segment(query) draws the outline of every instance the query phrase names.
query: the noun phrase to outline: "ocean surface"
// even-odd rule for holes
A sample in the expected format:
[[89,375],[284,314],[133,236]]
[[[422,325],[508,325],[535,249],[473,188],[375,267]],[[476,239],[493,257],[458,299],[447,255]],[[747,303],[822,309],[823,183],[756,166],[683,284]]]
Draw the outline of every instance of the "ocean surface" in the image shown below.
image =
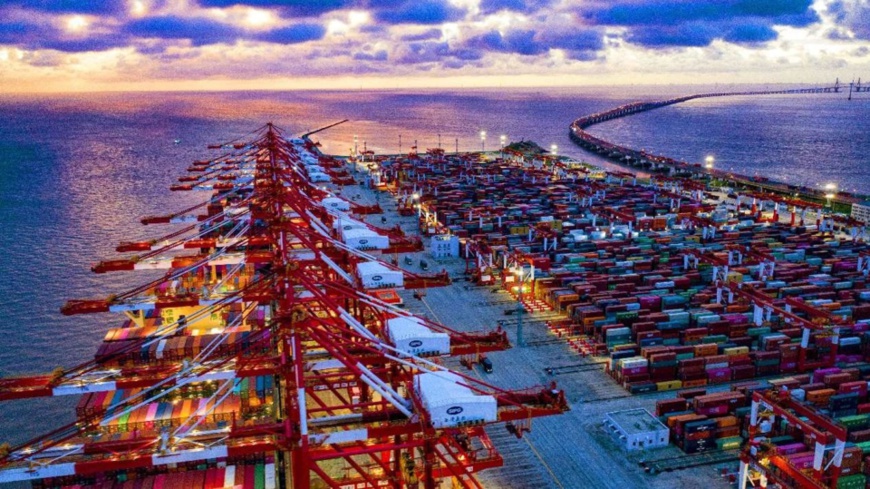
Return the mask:
[[[546,148],[555,143],[560,153],[598,163],[568,140],[567,128],[574,118],[631,101],[653,99],[703,91],[696,87],[632,87],[616,89],[598,88],[385,92],[270,92],[0,96],[0,376],[46,372],[60,366],[73,366],[91,358],[107,329],[121,324],[118,315],[61,316],[59,309],[68,298],[101,298],[148,280],[146,276],[125,274],[94,275],[88,269],[96,260],[112,257],[118,241],[156,237],[172,230],[164,226],[144,227],[138,221],[142,216],[172,213],[205,199],[203,194],[167,191],[192,161],[210,156],[205,145],[237,138],[270,121],[294,135],[346,118],[351,121],[316,136],[327,153],[348,154],[356,134],[360,147],[394,153],[416,144],[420,150],[440,144],[448,150],[496,149],[502,133],[510,140],[534,140]],[[844,95],[814,95],[704,99],[594,126],[591,132],[639,148],[700,163],[707,154],[715,155],[717,167],[799,183],[837,182],[842,188],[870,193],[870,135],[865,128],[870,116],[870,96],[847,102]],[[0,405],[0,441],[21,442],[73,420],[74,398],[5,402]],[[480,130],[487,131],[486,141],[480,141]]]

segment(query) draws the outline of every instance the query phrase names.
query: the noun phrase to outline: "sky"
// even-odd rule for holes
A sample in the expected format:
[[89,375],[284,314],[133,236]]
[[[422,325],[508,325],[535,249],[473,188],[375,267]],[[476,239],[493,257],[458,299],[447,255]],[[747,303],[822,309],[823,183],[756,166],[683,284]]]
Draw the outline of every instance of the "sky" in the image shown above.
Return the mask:
[[831,83],[836,76],[846,81],[862,76],[870,82],[870,0],[257,0],[0,0],[0,93],[117,90],[329,89],[741,83]]

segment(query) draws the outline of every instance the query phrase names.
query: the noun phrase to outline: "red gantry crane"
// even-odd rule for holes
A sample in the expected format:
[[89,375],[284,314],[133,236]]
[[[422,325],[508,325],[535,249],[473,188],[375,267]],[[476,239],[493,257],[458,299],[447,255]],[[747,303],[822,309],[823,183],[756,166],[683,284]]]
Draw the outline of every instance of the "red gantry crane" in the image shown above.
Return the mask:
[[0,449],[0,482],[46,479],[55,488],[125,480],[129,477],[151,478],[168,487],[347,487],[434,488],[444,477],[465,488],[482,487],[473,474],[503,463],[482,427],[504,421],[520,436],[532,418],[558,414],[568,409],[564,394],[553,385],[517,391],[503,390],[443,367],[433,356],[478,354],[510,347],[501,329],[480,333],[461,332],[408,313],[368,293],[385,286],[412,288],[449,284],[446,273],[432,276],[415,275],[381,261],[377,255],[341,240],[334,223],[376,210],[370,207],[348,205],[345,212],[330,207],[336,197],[311,181],[324,157],[308,139],[290,139],[269,123],[253,133],[250,141],[213,145],[226,154],[191,166],[191,176],[172,189],[213,191],[209,201],[169,215],[142,219],[144,224],[177,223],[185,226],[150,241],[120,243],[118,251],[142,254],[95,264],[93,271],[165,270],[165,276],[104,299],[71,301],[62,308],[63,314],[120,313],[126,317],[121,326],[110,330],[93,360],[47,375],[0,379],[0,400],[47,396],[80,395],[76,421],[28,442]]

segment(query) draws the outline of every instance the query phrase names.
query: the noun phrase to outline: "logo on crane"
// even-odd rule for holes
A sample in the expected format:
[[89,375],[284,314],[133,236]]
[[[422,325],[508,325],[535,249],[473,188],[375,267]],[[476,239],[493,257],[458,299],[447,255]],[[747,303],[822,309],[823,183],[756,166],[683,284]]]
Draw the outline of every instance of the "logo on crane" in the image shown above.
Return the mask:
[[368,243],[368,240],[366,239],[362,239],[358,242],[363,245]]
[[[371,277],[371,280],[376,282],[379,281],[383,280],[383,277],[379,275],[374,275],[376,276]],[[362,241],[361,242],[362,244]]]
[[446,412],[449,415],[456,415],[462,413],[464,409],[460,406],[455,406],[448,408]]
[[424,343],[420,340],[414,340],[410,342],[409,341],[409,346],[413,348],[419,347]]

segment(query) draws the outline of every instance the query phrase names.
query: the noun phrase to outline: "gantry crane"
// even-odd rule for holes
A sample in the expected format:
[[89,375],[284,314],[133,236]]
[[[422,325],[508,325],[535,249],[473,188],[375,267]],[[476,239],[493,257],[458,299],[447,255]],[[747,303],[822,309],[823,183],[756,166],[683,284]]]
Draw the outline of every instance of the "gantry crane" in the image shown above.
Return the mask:
[[[437,362],[395,345],[388,334],[390,320],[405,318],[449,339],[449,355],[464,355],[508,348],[505,332],[464,333],[402,311],[364,292],[353,271],[360,260],[379,261],[377,256],[347,247],[332,235],[321,201],[330,194],[312,184],[298,166],[305,154],[317,149],[308,140],[287,140],[278,128],[269,123],[257,131],[252,141],[214,145],[230,154],[194,165],[195,172],[206,175],[183,185],[215,193],[206,203],[170,215],[143,219],[145,224],[182,223],[193,224],[150,241],[121,243],[119,252],[143,252],[137,257],[100,262],[92,268],[97,273],[146,269],[167,270],[161,278],[101,300],[69,301],[61,311],[65,314],[114,312],[126,315],[123,331],[133,339],[107,341],[92,361],[43,376],[0,380],[0,400],[40,396],[113,394],[104,404],[95,405],[74,422],[30,441],[0,452],[0,482],[49,478],[61,482],[100,473],[131,470],[161,471],[171,466],[276,453],[280,483],[296,488],[366,484],[372,487],[434,487],[440,478],[452,478],[463,487],[480,487],[473,473],[503,463],[481,426],[496,422],[528,423],[532,418],[561,413],[568,409],[564,394],[553,385],[511,392],[450,371]],[[451,388],[492,403],[492,415],[461,417],[462,409],[448,408],[446,420],[437,415],[421,379],[434,376]],[[239,388],[255,379],[274,379],[275,387],[262,406],[239,399]],[[445,285],[444,276],[426,277],[406,273],[405,287]],[[129,421],[160,404],[157,420]],[[118,421],[134,428],[113,428]]]

